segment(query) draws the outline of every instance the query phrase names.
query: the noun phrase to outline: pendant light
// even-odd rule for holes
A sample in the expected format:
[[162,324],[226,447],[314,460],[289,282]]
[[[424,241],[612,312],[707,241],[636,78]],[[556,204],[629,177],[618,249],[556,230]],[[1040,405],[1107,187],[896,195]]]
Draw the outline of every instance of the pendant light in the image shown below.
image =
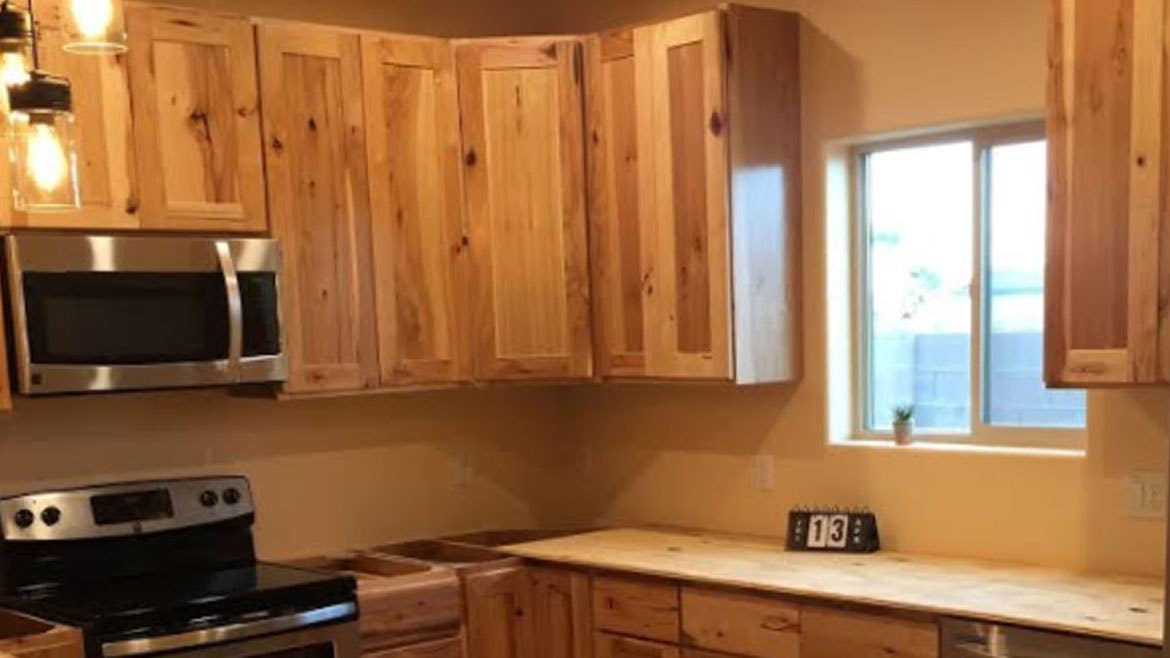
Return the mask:
[[8,0],[4,0],[0,5],[0,82],[6,87],[10,87],[28,82],[32,59],[32,22],[28,12],[11,7]]
[[71,88],[68,80],[39,70],[38,42],[34,9],[31,1],[28,15],[33,69],[29,72],[27,81],[8,87],[11,127],[10,150],[13,178],[13,204],[16,211],[37,212],[74,210],[80,206],[76,157],[75,132]]
[[70,53],[99,55],[120,53],[127,51],[124,14],[121,0],[60,0],[67,6],[63,16],[66,39],[64,49]]

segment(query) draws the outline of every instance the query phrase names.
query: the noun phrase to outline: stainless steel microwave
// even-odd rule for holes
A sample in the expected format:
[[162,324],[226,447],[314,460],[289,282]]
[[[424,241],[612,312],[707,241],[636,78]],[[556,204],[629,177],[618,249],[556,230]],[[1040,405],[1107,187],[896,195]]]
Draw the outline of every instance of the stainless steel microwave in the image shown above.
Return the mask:
[[288,365],[283,350],[279,284],[282,258],[280,244],[274,240],[173,237],[125,237],[19,234],[7,237],[6,252],[18,389],[28,395],[100,391],[156,389],[284,381]]

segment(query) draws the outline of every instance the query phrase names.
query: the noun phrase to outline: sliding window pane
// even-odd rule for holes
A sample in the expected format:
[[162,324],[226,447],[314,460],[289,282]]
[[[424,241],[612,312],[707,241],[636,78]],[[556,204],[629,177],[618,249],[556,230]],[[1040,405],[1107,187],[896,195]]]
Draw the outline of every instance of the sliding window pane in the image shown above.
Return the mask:
[[1044,283],[1046,215],[1046,148],[1044,140],[992,147],[987,154],[987,251],[986,352],[984,406],[985,422],[991,425],[1029,427],[1083,428],[1085,424],[1086,393],[1078,390],[1047,390],[1043,382]]
[[877,151],[866,156],[864,163],[864,205],[868,241],[865,318],[868,340],[866,423],[868,430],[890,429],[894,406],[913,404],[919,432],[969,432],[971,419],[971,296],[973,233],[974,146],[969,140],[925,146]]

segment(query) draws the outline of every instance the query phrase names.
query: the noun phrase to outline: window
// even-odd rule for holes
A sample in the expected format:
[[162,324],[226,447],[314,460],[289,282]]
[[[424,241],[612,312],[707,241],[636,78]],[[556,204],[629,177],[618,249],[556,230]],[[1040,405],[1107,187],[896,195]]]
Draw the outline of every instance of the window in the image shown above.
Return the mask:
[[917,433],[933,440],[1009,445],[1081,447],[1087,402],[1084,391],[1049,391],[1042,380],[1046,206],[1046,149],[1042,124],[1027,124],[946,133],[929,138],[870,144],[856,152],[859,244],[856,315],[859,329],[856,362],[857,436],[872,438],[890,431],[894,407],[914,405]]

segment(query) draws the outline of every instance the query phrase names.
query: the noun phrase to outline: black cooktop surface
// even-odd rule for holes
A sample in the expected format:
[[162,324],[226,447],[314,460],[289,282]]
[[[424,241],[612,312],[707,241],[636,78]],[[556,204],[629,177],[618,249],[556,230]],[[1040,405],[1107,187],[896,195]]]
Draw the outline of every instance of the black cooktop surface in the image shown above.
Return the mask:
[[263,563],[212,570],[181,570],[111,580],[27,588],[6,596],[4,603],[42,617],[85,628],[91,639],[103,642],[168,635],[246,621],[282,616],[342,603],[354,602],[356,585],[352,578]]

